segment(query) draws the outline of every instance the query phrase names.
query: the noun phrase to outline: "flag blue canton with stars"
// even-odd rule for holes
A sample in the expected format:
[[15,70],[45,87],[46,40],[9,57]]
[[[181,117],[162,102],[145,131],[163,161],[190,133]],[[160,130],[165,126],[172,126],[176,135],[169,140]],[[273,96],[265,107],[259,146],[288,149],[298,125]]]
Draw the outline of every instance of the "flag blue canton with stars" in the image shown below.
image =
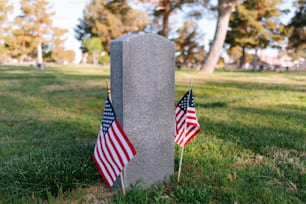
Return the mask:
[[[189,93],[188,91],[182,98],[179,102],[178,105],[180,108],[181,109],[185,112],[186,112],[187,108],[188,101],[188,97]],[[190,91],[190,96],[189,105],[188,107],[195,107],[194,98],[192,91],[191,89]]]
[[109,98],[107,96],[107,100],[105,104],[103,116],[102,121],[102,127],[103,135],[105,136],[108,131],[108,130],[113,122],[114,122],[116,116],[111,103],[110,102]]

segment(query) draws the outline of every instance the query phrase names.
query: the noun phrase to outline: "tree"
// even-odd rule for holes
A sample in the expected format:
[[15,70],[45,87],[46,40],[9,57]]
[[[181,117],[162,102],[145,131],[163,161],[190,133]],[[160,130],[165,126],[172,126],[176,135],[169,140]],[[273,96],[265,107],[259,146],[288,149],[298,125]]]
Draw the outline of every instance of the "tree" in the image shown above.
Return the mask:
[[65,58],[65,62],[66,61],[70,63],[72,63],[74,61],[76,53],[75,55],[75,52],[72,50],[65,50],[65,55],[64,53]]
[[6,31],[6,27],[8,26],[7,23],[7,19],[8,13],[9,13],[13,10],[13,6],[11,5],[9,5],[9,0],[1,0],[0,9],[0,34],[2,38],[2,36],[4,31]]
[[6,48],[9,52],[10,55],[14,58],[22,58],[22,61],[26,60],[29,56],[33,56],[33,54],[35,51],[35,45],[33,39],[33,38],[30,33],[26,30],[21,28],[14,28],[11,32],[11,34],[5,37],[5,44]]
[[85,9],[83,12],[83,19],[79,19],[79,25],[78,23],[74,29],[75,33],[75,38],[80,41],[81,41],[81,45],[80,48],[84,54],[87,51],[83,44],[83,41],[91,37],[97,37],[97,34],[95,34],[92,32],[92,28],[90,24],[91,24],[89,20],[86,20],[84,16],[85,16]]
[[200,69],[205,72],[209,73],[213,72],[216,66],[221,53],[221,50],[223,46],[225,39],[230,18],[231,15],[234,10],[235,6],[238,4],[238,0],[218,0],[218,8],[217,6],[218,15],[217,24],[213,41],[212,42],[210,49],[204,63]]
[[173,39],[175,43],[176,47],[176,60],[179,67],[182,65],[192,65],[200,63],[204,57],[205,54],[204,47],[198,45],[197,40],[199,36],[197,32],[197,25],[194,21],[190,20],[185,22],[183,27],[178,29],[178,37]]
[[87,52],[92,55],[93,63],[93,64],[97,65],[99,61],[99,54],[104,50],[103,47],[101,39],[102,38],[95,37],[91,38],[85,39],[83,43],[85,48],[89,51]]
[[237,9],[233,13],[230,20],[229,26],[230,28],[227,34],[226,39],[226,43],[230,44],[230,47],[234,47],[238,46],[242,49],[242,54],[240,60],[239,67],[241,67],[245,64],[246,60],[246,49],[255,49],[255,54],[253,64],[253,69],[255,69],[257,65],[257,50],[264,48],[277,42],[283,39],[283,30],[284,26],[280,22],[279,18],[281,14],[279,8],[277,8],[281,0],[270,1],[268,0],[259,0],[257,1],[245,1],[237,6]]
[[295,13],[295,14],[287,26],[287,28],[289,28],[291,32],[289,35],[289,39],[288,48],[292,57],[296,58],[301,57],[306,57],[306,30],[305,26],[306,18],[306,5],[305,0],[299,0],[297,3],[297,7],[298,7]]
[[[75,30],[76,34],[76,38],[83,43],[85,39],[93,37],[100,37],[102,41],[104,49],[108,52],[110,51],[110,41],[121,36],[124,34],[143,30],[149,21],[147,17],[145,12],[138,10],[134,9],[124,0],[112,0],[108,1],[102,0],[91,0],[86,6],[84,11],[83,18],[79,20],[79,24],[77,26]],[[83,51],[87,51],[83,47]]]
[[8,29],[10,29],[7,21],[7,17],[8,13],[9,13],[13,10],[13,6],[11,5],[9,5],[9,0],[2,0],[0,6],[0,55],[2,55],[5,51],[5,45],[3,44],[3,40],[4,40],[6,36],[4,35],[6,34]]
[[[13,31],[13,35],[18,41],[14,44],[19,43],[23,48],[25,53],[29,54],[30,53],[33,55],[37,54],[37,63],[43,63],[42,54],[42,44],[48,44],[48,38],[52,32],[52,22],[51,17],[55,14],[49,11],[50,7],[49,3],[45,0],[21,0],[21,15],[15,19],[15,25],[18,27]],[[35,47],[36,48],[36,52],[32,49]]]
[[53,29],[52,36],[51,57],[52,59],[53,60],[58,63],[60,63],[66,60],[66,51],[64,47],[64,43],[66,39],[65,35],[68,31],[67,29],[63,29],[58,27],[54,27]]
[[169,19],[171,11],[176,7],[173,6],[172,8],[171,1],[169,0],[160,0],[160,6],[155,9],[155,16],[163,15],[162,16],[162,28],[161,32],[160,32],[162,36],[167,37],[168,37],[169,31]]
[[154,6],[150,8],[154,11],[152,13],[154,20],[155,24],[159,24],[160,21],[162,25],[161,24],[162,29],[157,31],[159,34],[167,38],[169,33],[169,19],[171,12],[175,10],[177,7],[177,2],[179,1],[175,1],[171,2],[170,0],[142,0],[142,2],[150,3],[150,4]]
[[233,63],[235,63],[241,58],[242,54],[241,48],[238,46],[230,46],[228,50],[227,49],[227,53],[230,57]]
[[[140,0],[143,2],[149,3],[155,7],[151,10],[153,10],[152,15],[154,19],[154,24],[158,24],[155,26],[158,28],[157,33],[167,38],[168,38],[170,30],[169,24],[169,20],[172,14],[175,14],[177,10],[184,10],[184,14],[190,19],[194,17],[196,18],[200,18],[203,14],[202,10],[207,4],[209,0],[187,0],[189,1],[179,0],[174,1],[168,0]],[[184,8],[188,8],[189,9],[184,9]]]
[[[148,3],[151,5],[148,10],[148,12],[153,20],[153,23],[146,28],[146,30],[151,32],[155,32],[161,35],[174,41],[176,45],[176,59],[178,67],[185,65],[192,65],[198,64],[203,61],[205,54],[204,46],[199,46],[199,31],[198,27],[195,22],[202,17],[204,13],[203,11],[206,7],[208,3],[208,0],[187,0],[189,1],[179,0],[174,1],[168,0],[140,0],[143,2]],[[176,25],[171,21],[171,17],[176,19],[179,17],[181,22],[185,22],[182,26]]]

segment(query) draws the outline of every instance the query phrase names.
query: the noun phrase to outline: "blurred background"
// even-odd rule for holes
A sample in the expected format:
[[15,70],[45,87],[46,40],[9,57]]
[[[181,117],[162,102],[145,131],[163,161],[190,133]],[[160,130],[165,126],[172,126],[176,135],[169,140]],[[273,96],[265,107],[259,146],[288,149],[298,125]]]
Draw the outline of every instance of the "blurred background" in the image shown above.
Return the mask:
[[48,63],[67,64],[91,64],[100,65],[109,63],[110,47],[110,42],[114,39],[129,33],[153,33],[161,35],[174,42],[176,46],[176,60],[177,68],[186,67],[212,73],[215,68],[227,68],[234,69],[239,68],[256,70],[305,69],[306,65],[305,58],[305,41],[306,37],[305,22],[306,5],[305,0],[263,0],[253,1],[231,0],[129,0],[70,0],[66,1],[54,0],[0,0],[0,58],[1,64],[28,64],[32,66],[42,66]]

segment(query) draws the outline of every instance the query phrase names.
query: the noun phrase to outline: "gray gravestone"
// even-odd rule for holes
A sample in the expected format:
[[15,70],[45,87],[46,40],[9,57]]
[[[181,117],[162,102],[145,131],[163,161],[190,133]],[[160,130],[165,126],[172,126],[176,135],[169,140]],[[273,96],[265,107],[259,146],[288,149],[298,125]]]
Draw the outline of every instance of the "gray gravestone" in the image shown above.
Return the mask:
[[175,116],[174,107],[174,79],[175,57],[175,45],[167,39],[158,35],[148,34],[142,34],[138,35],[126,35],[111,42],[111,93],[113,105],[118,118],[125,132],[135,146],[137,153],[136,157],[126,166],[124,173],[125,186],[137,183],[146,186],[169,178],[174,172],[174,145],[173,141]]

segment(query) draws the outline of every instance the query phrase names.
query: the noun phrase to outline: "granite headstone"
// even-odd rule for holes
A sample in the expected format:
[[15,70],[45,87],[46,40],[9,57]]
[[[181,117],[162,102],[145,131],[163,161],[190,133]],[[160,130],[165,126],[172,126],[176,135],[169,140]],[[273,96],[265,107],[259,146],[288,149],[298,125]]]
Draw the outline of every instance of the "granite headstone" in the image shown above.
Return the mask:
[[167,39],[161,36],[152,34],[130,34],[114,40],[111,43],[111,93],[113,105],[118,118],[125,132],[135,146],[137,153],[136,157],[126,166],[124,173],[124,182],[126,186],[137,183],[143,186],[148,186],[157,182],[167,180],[174,171],[174,145],[173,141],[175,116],[174,107],[174,79],[175,57],[175,45]]

